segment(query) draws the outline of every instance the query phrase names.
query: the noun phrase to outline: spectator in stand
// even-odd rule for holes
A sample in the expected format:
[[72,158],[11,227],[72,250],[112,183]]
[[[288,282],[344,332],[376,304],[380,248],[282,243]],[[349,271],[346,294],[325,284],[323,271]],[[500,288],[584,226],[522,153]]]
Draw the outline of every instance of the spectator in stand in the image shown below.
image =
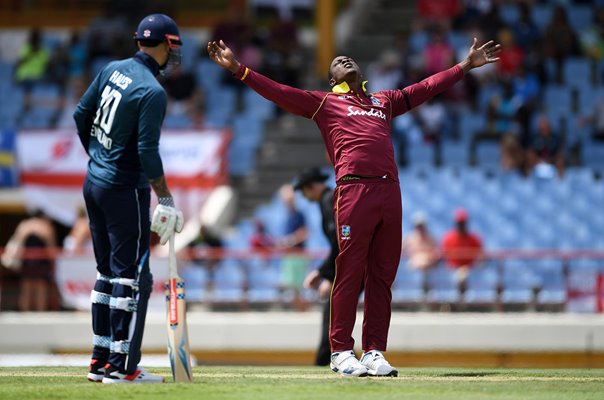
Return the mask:
[[604,6],[594,6],[593,23],[591,26],[580,32],[580,36],[579,38],[582,51],[584,55],[595,61],[600,61],[604,56]]
[[515,43],[526,53],[531,53],[534,51],[538,51],[541,43],[541,35],[538,28],[532,19],[531,8],[528,2],[520,2],[518,5],[520,12],[520,18],[512,27]]
[[564,151],[563,142],[561,136],[558,132],[554,131],[547,116],[541,114],[537,121],[537,131],[533,138],[531,146],[528,152],[528,165],[530,171],[541,177],[549,178],[558,174],[561,178],[564,174]]
[[386,49],[380,55],[379,59],[375,62],[370,63],[367,68],[367,84],[370,91],[374,92],[398,87],[401,85],[403,78],[403,73],[401,59],[397,51]]
[[[268,33],[264,45],[263,68],[263,72],[272,77],[277,81],[287,85],[296,87],[300,85],[299,77],[302,75],[301,70],[303,60],[301,54],[298,39],[297,27],[293,21],[283,19],[276,10],[271,13],[268,29]],[[284,128],[291,126],[292,116],[284,112],[282,108],[277,107],[276,111],[277,115],[285,117],[282,120]],[[231,82],[236,81],[231,78]]]
[[544,46],[545,56],[554,60],[556,64],[556,71],[555,82],[562,82],[562,70],[563,62],[570,56],[579,55],[579,45],[576,33],[573,30],[568,21],[566,10],[562,5],[557,5],[554,9],[552,19],[545,32],[543,46]]
[[440,251],[437,243],[429,231],[424,213],[416,212],[412,217],[414,225],[414,230],[403,239],[402,246],[402,252],[404,257],[408,257],[408,264],[410,268],[420,270],[426,270],[430,269],[436,265],[440,258]]
[[[54,225],[48,216],[40,211],[36,211],[28,218],[20,222],[16,229],[7,246],[7,254],[3,254],[2,261],[7,264],[16,264],[20,273],[20,287],[18,303],[20,311],[39,311],[60,310],[60,301],[55,279],[55,260],[54,253],[57,242]],[[11,257],[15,260],[6,260]]]
[[578,119],[578,123],[579,127],[584,127],[590,124],[591,138],[595,140],[604,141],[604,94],[601,94],[593,105],[593,109],[591,111],[587,111],[587,114],[583,116]]
[[164,88],[170,100],[167,114],[188,115],[192,120],[202,108],[203,95],[197,84],[194,74],[185,70],[179,65],[171,68],[169,74],[160,78],[160,82]]
[[500,61],[497,65],[497,70],[500,76],[505,79],[512,79],[517,74],[520,67],[524,61],[524,51],[514,41],[514,37],[511,30],[506,28],[499,31],[498,38],[502,48],[500,57]]
[[285,235],[277,241],[277,246],[285,251],[282,262],[282,281],[284,289],[293,293],[293,303],[296,308],[303,311],[306,307],[301,296],[301,291],[306,272],[308,261],[306,257],[302,252],[304,250],[308,232],[304,215],[298,210],[295,201],[295,194],[292,185],[286,184],[280,190],[280,196],[286,208],[287,214],[284,229]]
[[430,41],[423,51],[424,71],[426,75],[431,75],[446,69],[453,65],[454,61],[454,51],[451,45],[446,40],[446,33],[442,28],[435,27],[432,33]]
[[70,255],[75,255],[84,253],[85,250],[93,251],[92,242],[92,238],[87,213],[85,207],[83,206],[78,209],[78,215],[75,222],[67,236],[65,238],[63,244],[63,248],[66,253]]
[[516,171],[524,174],[524,164],[523,149],[516,134],[511,133],[507,133],[503,135],[500,143],[501,153],[501,169],[504,171]]
[[249,240],[250,247],[255,250],[267,250],[273,248],[275,245],[275,240],[266,232],[266,228],[264,223],[260,219],[254,220],[254,225],[255,229]]
[[417,3],[418,10],[420,15],[423,20],[447,23],[461,13],[462,9],[462,0],[419,0]]
[[437,95],[427,101],[415,111],[416,120],[423,133],[423,138],[424,142],[429,143],[434,147],[434,158],[433,163],[440,166],[441,160],[441,149],[443,140],[448,136],[448,118],[447,111],[442,101],[442,95]]
[[[186,248],[188,254],[182,256],[187,257],[195,264],[206,269],[211,273],[216,269],[222,256],[219,251],[224,247],[223,239],[210,227],[202,223],[198,235]],[[211,250],[199,258],[196,250],[202,250],[204,249]]]
[[30,109],[32,105],[31,93],[34,87],[42,82],[46,76],[50,54],[48,50],[42,43],[42,33],[37,27],[30,31],[28,40],[19,51],[19,55],[15,69],[15,74],[14,79],[17,85],[23,90],[24,94],[23,108],[21,114],[18,119],[19,122]]
[[483,257],[482,240],[478,235],[469,231],[468,226],[468,214],[466,210],[461,208],[454,211],[455,228],[447,232],[442,239],[442,253],[447,266],[456,270],[459,281],[463,283],[469,270],[481,261]]
[[125,39],[125,32],[131,32],[131,26],[128,21],[126,15],[120,14],[120,8],[115,6],[118,0],[104,0],[103,11],[101,14],[91,20],[87,30],[87,40],[86,47],[87,51],[86,64],[90,80],[95,77],[102,67],[110,61],[117,59],[126,58],[131,52],[130,43]]

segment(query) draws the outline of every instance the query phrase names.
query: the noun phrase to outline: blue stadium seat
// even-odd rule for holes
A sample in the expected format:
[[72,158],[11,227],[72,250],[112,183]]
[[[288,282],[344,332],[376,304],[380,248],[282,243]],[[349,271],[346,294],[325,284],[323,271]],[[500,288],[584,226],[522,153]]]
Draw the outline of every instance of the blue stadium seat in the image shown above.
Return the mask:
[[195,302],[203,302],[209,300],[208,282],[209,284],[209,274],[207,269],[191,263],[183,267],[183,270],[181,274],[186,283],[186,293],[188,303]]
[[538,279],[530,269],[530,263],[525,260],[514,259],[503,262],[502,281],[502,290],[500,299],[503,306],[521,307],[526,308],[533,302],[533,291],[539,284]]
[[481,114],[464,113],[459,117],[459,122],[458,129],[461,140],[465,142],[469,143],[475,134],[484,131],[486,125],[486,121],[485,116]]
[[566,59],[563,64],[563,80],[566,85],[583,90],[589,90],[592,84],[591,75],[591,61],[586,58],[575,57]]
[[544,89],[544,105],[547,113],[554,113],[566,116],[570,115],[572,111],[572,101],[571,90],[568,86],[554,85],[547,85]]
[[496,306],[498,294],[499,278],[498,271],[493,267],[487,266],[485,267],[477,267],[470,269],[465,282],[466,288],[463,298],[463,301],[466,306],[478,306],[492,308]]
[[206,124],[211,127],[218,128],[223,128],[228,125],[235,113],[236,101],[236,91],[234,88],[226,86],[222,86],[215,90],[208,97],[206,114]]
[[272,259],[252,258],[248,264],[248,287],[247,296],[248,300],[252,306],[257,305],[267,305],[273,303],[277,303],[280,299],[280,277],[279,266]]
[[172,113],[168,113],[164,120],[163,127],[171,129],[184,129],[192,127],[192,119],[188,115],[179,113],[178,114]]
[[460,142],[444,141],[442,148],[442,165],[449,167],[467,167],[469,162],[469,148],[467,142]]
[[407,159],[409,164],[415,167],[431,168],[434,167],[434,145],[430,143],[426,143],[422,141],[418,143],[414,143],[408,147],[407,154]]
[[244,287],[246,279],[239,261],[227,259],[222,261],[218,267],[214,272],[213,287],[213,291],[211,297],[212,306],[231,305],[237,306],[246,300],[245,296]]
[[425,276],[423,271],[410,269],[405,265],[398,268],[397,275],[392,287],[392,302],[394,306],[411,307],[418,307],[422,305],[425,299],[424,286]]
[[501,156],[500,144],[497,141],[481,141],[477,144],[475,158],[476,156],[476,165],[484,169],[496,170],[500,168]]
[[244,113],[248,114],[252,116],[261,120],[265,120],[270,119],[274,117],[276,112],[276,105],[272,102],[268,100],[261,96],[253,90],[249,88],[245,88],[243,92],[243,101]]
[[592,25],[594,20],[593,15],[593,7],[589,5],[570,4],[566,9],[567,13],[568,21],[570,25],[576,33],[583,31]]
[[[220,67],[210,60],[206,58],[201,58],[195,66],[195,75],[197,83],[207,92],[212,93],[220,87],[225,73]],[[208,99],[212,99],[209,96]]]
[[548,25],[552,19],[552,4],[534,4],[531,9],[532,19],[535,24],[542,33],[545,31]]
[[600,141],[593,140],[589,140],[585,142],[582,148],[582,157],[583,165],[591,168],[595,168],[600,169],[604,168],[604,142]]
[[566,281],[564,271],[564,264],[562,260],[558,259],[542,259],[535,263],[536,270],[540,280],[540,289],[537,295],[536,301],[538,306],[545,307],[556,307],[561,310],[567,300]]
[[434,305],[445,305],[443,304],[455,305],[460,302],[461,296],[455,271],[446,267],[441,265],[429,271],[427,276],[428,288],[426,299],[429,304]]
[[501,4],[499,7],[499,15],[502,20],[506,25],[511,26],[515,25],[520,19],[520,11],[517,5],[512,3],[505,4]]

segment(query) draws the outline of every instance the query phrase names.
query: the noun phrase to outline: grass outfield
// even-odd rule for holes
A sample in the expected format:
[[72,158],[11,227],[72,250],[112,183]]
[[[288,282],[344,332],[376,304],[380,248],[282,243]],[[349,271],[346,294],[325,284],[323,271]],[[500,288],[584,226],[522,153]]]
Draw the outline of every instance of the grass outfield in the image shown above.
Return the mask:
[[[392,399],[503,399],[604,399],[604,370],[527,370],[489,369],[420,369],[416,368],[402,369],[398,378],[343,378],[326,368],[312,367],[267,367],[204,366],[194,368],[194,384],[181,384],[113,386],[91,383],[85,380],[86,369],[77,367],[28,367],[0,368],[0,400],[53,399],[85,399],[114,400],[120,398],[132,400],[169,399],[187,400],[232,399],[242,400],[289,399],[358,399],[363,398],[379,400]],[[169,368],[148,368],[152,372],[170,376]]]

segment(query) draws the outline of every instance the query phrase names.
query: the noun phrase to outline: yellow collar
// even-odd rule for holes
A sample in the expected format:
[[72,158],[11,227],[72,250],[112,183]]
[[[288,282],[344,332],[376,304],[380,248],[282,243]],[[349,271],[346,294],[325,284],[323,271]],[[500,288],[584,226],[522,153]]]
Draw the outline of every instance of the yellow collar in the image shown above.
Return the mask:
[[[332,87],[332,92],[339,94],[342,94],[350,92],[351,90],[347,82],[345,81],[341,83]],[[367,81],[363,81],[362,83],[362,87],[363,93],[367,91],[365,84],[366,85]]]

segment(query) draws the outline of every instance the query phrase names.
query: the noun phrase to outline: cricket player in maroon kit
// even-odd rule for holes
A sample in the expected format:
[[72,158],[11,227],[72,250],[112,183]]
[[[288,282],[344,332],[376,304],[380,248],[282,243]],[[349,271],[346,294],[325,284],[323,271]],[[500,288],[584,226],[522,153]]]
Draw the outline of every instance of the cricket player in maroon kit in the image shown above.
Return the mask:
[[[478,48],[475,38],[466,59],[453,67],[401,90],[389,90],[366,94],[359,66],[349,57],[337,56],[329,67],[331,92],[302,90],[277,83],[239,63],[231,50],[222,42],[209,42],[207,47],[210,58],[220,66],[232,72],[235,77],[264,97],[294,114],[313,119],[319,128],[331,161],[335,169],[337,185],[334,204],[340,252],[336,260],[336,275],[333,286],[330,332],[332,370],[346,376],[397,376],[398,372],[384,358],[391,315],[391,286],[395,278],[400,259],[402,228],[402,208],[397,166],[390,136],[390,125],[393,118],[414,108],[460,81],[469,70],[498,60],[500,46],[491,41]],[[353,351],[354,345],[352,333],[355,322],[359,291],[363,281],[365,289],[362,343],[363,354],[359,363]]]

